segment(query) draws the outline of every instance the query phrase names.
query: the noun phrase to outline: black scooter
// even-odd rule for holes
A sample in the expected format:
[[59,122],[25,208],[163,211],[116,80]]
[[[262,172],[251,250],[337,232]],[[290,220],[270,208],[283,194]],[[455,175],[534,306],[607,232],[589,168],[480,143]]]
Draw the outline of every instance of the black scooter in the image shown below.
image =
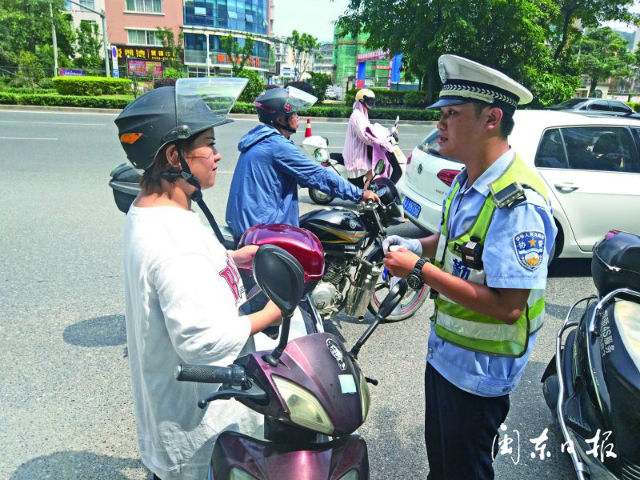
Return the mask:
[[[592,277],[599,295],[578,300],[570,309],[557,335],[555,356],[548,365],[542,377],[544,398],[551,411],[555,413],[565,441],[563,450],[569,452],[578,479],[618,479],[631,480],[640,479],[640,236],[611,230],[594,248],[591,265]],[[574,312],[580,304],[586,307],[580,319],[574,319]]]

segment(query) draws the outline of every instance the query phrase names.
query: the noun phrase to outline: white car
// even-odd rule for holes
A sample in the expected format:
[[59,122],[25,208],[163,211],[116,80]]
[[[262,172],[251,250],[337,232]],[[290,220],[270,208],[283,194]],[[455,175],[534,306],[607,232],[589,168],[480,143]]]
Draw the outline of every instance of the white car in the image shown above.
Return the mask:
[[[522,110],[515,113],[515,127],[509,138],[510,145],[526,161],[534,165],[544,180],[550,193],[554,218],[559,228],[555,254],[560,257],[590,257],[594,246],[611,228],[640,234],[640,121],[622,118],[585,116],[578,114],[550,111]],[[439,232],[443,200],[453,180],[463,165],[458,161],[440,156],[438,152],[438,132],[436,128],[413,151],[408,159],[406,172],[398,184],[407,217],[420,226],[432,232]]]

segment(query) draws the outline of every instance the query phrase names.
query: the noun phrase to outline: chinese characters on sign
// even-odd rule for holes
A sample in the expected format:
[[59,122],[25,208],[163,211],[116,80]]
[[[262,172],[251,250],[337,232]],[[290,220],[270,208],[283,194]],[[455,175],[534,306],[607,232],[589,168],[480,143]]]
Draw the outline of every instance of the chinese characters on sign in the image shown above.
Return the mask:
[[[500,435],[496,435],[493,442],[492,459],[502,455],[506,456],[510,456],[512,463],[516,466],[520,461],[520,432],[514,429],[511,433],[507,432],[508,428],[504,423],[500,427]],[[594,436],[586,441],[592,448],[585,453],[603,462],[607,457],[617,458],[613,443],[609,441],[611,435],[611,431],[602,432],[599,428]],[[545,428],[540,435],[529,439],[529,441],[532,445],[532,449],[529,454],[531,459],[537,459],[543,461],[552,456],[551,450],[547,448],[548,434],[548,428]],[[563,442],[559,451],[569,453],[573,451],[573,447],[571,442]]]
[[374,60],[386,59],[389,58],[389,51],[387,50],[380,49],[376,50],[362,53],[356,55],[356,62],[361,63],[359,62],[364,62]]
[[174,52],[165,48],[157,46],[141,46],[119,45],[114,45],[117,52],[118,59],[125,59],[129,58],[147,60],[159,61],[172,59],[176,59]]

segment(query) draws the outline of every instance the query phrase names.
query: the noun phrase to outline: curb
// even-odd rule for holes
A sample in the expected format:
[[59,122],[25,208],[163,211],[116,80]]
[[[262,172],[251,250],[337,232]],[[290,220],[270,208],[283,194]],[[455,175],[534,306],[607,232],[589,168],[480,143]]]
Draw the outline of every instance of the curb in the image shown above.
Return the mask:
[[[44,111],[61,112],[92,113],[100,113],[119,114],[123,109],[92,108],[76,107],[54,106],[15,105],[0,104],[0,110]],[[308,117],[313,121],[332,123],[348,123],[348,118],[326,117]],[[435,126],[436,121],[406,120],[400,120],[399,125],[422,125]],[[256,115],[252,114],[232,113],[228,118],[242,120],[257,120]],[[391,122],[391,119],[370,119],[375,122]]]

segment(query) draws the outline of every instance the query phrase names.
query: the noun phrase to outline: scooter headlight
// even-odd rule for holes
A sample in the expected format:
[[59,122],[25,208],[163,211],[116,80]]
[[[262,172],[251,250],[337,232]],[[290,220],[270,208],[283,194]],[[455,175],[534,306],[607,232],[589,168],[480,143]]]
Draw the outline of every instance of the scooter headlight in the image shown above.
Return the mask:
[[329,156],[326,150],[319,148],[315,150],[314,155],[315,160],[320,163],[322,162],[326,162],[329,158]]
[[364,374],[360,371],[359,378],[359,383],[361,403],[362,414],[362,418],[363,424],[367,417],[370,405],[370,396],[367,383]]
[[639,371],[640,369],[640,305],[634,302],[623,300],[618,300],[615,304],[614,311],[615,319],[620,335],[629,355],[635,364]]
[[320,403],[311,392],[279,376],[273,375],[273,380],[280,394],[284,400],[290,412],[290,417],[291,421],[301,426],[311,430],[330,435],[334,432],[334,427],[326,412]]

